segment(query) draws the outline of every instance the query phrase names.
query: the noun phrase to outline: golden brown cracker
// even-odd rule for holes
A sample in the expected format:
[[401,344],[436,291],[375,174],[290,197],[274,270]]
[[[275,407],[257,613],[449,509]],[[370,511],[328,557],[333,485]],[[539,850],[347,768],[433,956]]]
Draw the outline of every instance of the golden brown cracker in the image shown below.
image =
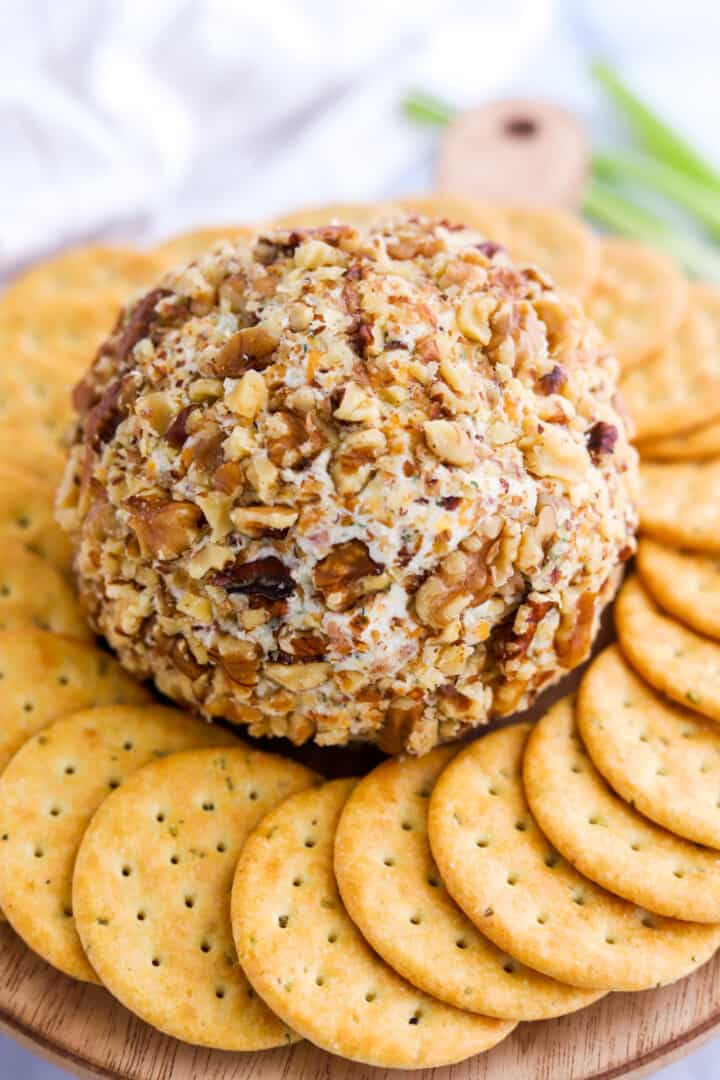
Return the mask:
[[172,755],[135,772],[101,804],[81,843],[75,866],[72,903],[78,932],[88,957],[104,984],[126,1007],[160,1030],[183,1041],[224,1050],[258,1050],[289,1043],[296,1037],[253,991],[237,959],[231,930],[230,895],[236,862],[247,835],[279,801],[315,782],[315,774],[299,764],[240,745],[232,748],[195,750]]
[[590,228],[578,217],[554,207],[528,206],[502,206],[498,208],[507,237],[507,245],[510,256],[516,263],[536,265],[550,275],[558,288],[584,299],[597,277],[599,263],[598,241]]
[[0,630],[0,683],[2,687],[3,723],[0,732],[0,773],[24,742],[47,725],[67,714],[96,705],[123,704],[141,704],[153,701],[150,692],[124,671],[113,657],[93,645],[37,629]]
[[700,307],[691,302],[686,318],[678,328],[657,351],[622,376],[620,384],[621,393],[635,423],[636,437],[640,441],[669,435],[706,424],[720,415],[720,360],[710,322]]
[[26,742],[6,767],[0,779],[0,904],[11,925],[29,947],[62,972],[84,981],[99,981],[86,957],[76,931],[72,911],[72,878],[76,854],[87,826],[100,803],[134,771],[157,758],[188,748],[231,745],[235,740],[220,727],[208,725],[178,710],[157,706],[114,705],[88,709],[54,723]]
[[677,836],[642,816],[613,792],[589,759],[576,725],[574,700],[567,698],[556,703],[536,723],[527,742],[523,762],[523,782],[528,805],[540,829],[560,854],[585,876],[618,896],[660,915],[703,923],[720,923],[720,853]]
[[710,637],[720,639],[720,557],[676,550],[663,545],[647,537],[642,537],[639,543],[636,559],[637,570],[646,588],[662,609],[691,628]]
[[5,463],[0,463],[0,537],[18,542],[28,550],[44,558],[64,574],[69,573],[71,560],[71,547],[69,539],[55,520],[54,509],[54,489],[29,472]]
[[679,327],[685,316],[688,304],[688,288],[686,280],[672,260],[657,250],[636,242],[608,236],[600,241],[600,259],[597,276],[585,301],[586,311],[604,334],[623,370],[633,367],[659,349],[663,348]]
[[521,1020],[536,1020],[572,1012],[595,1001],[601,994],[571,987],[523,966],[480,934],[448,894],[433,859],[427,836],[428,804],[436,780],[458,749],[458,745],[437,748],[421,758],[393,759],[382,763],[358,783],[344,807],[335,839],[334,865],[339,890],[349,914],[368,942],[389,965],[425,992],[456,1007],[491,1016]]
[[239,862],[232,895],[233,930],[241,963],[254,987],[285,1022],[320,1047],[351,1059],[383,1067],[420,1068],[455,1062],[493,1046],[512,1030],[513,1024],[457,1010],[418,991],[393,971],[372,951],[348,916],[337,890],[333,869],[333,846],[337,823],[354,781],[338,780],[292,797],[270,814],[248,840]]
[[720,943],[720,927],[663,919],[614,896],[582,876],[550,846],[530,813],[523,791],[521,772],[522,758],[530,726],[523,724],[500,729],[472,743],[450,763],[438,781],[430,802],[429,833],[433,854],[448,890],[475,925],[501,948],[533,968],[563,981],[586,988],[637,990],[675,981],[708,960]]
[[694,464],[665,464],[641,463],[638,503],[641,529],[660,542],[673,546],[711,553],[720,553],[720,460]]
[[713,723],[662,697],[635,674],[623,658],[617,646],[612,646],[598,655],[590,665],[581,683],[577,705],[577,720],[582,739],[593,763],[615,791],[648,818],[674,833],[701,844],[720,849],[720,733]]
[[46,560],[34,554],[17,541],[7,539],[2,542],[2,559],[0,563],[0,631],[30,626],[88,641],[94,637],[80,608],[76,593],[64,576]]
[[720,722],[720,643],[699,635],[661,612],[635,575],[626,581],[619,594],[615,609],[615,620],[621,649],[625,657],[642,678],[673,700],[704,716]]

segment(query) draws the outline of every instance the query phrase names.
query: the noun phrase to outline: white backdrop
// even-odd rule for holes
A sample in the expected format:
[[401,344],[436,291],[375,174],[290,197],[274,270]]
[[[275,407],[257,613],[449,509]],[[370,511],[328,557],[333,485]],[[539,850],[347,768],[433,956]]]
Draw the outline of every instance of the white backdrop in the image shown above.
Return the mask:
[[[366,0],[354,5],[328,0],[47,0],[0,0],[0,274],[62,243],[106,236],[152,238],[191,224],[248,221],[303,203],[382,197],[430,185],[434,136],[405,122],[398,105],[406,90],[420,87],[461,106],[494,94],[533,92],[558,99],[581,112],[599,142],[623,137],[587,75],[589,58],[600,55],[610,59],[634,86],[720,165],[718,127],[720,7],[716,0],[439,0]],[[61,1074],[0,1039],[0,1080],[56,1080]],[[720,1074],[720,1042],[660,1074],[664,1080],[710,1080]]]

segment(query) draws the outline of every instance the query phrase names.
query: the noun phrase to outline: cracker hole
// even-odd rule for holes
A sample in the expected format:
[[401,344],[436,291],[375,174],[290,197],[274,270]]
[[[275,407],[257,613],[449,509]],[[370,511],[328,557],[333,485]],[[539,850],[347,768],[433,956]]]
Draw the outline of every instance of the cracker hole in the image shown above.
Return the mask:
[[325,981],[324,977],[322,975],[318,975],[315,979],[315,984],[320,987],[324,986]]
[[414,914],[409,920],[412,925],[420,925],[422,919],[419,914]]
[[57,806],[51,807],[49,812],[51,816],[56,817],[60,816],[62,812],[61,808]]
[[195,904],[195,898],[191,896],[186,896],[184,900],[184,905],[185,903],[186,908],[190,909],[194,908]]
[[163,823],[165,820],[165,816],[164,812],[160,811],[156,813],[156,818],[155,818],[158,823]]
[[543,914],[539,914],[536,918],[537,923],[540,925],[544,925],[547,923],[548,919],[547,915]]
[[120,780],[114,778],[109,780],[108,785],[111,790],[117,789],[120,785]]
[[376,992],[368,991],[365,995],[365,1001],[370,1004],[376,1000]]
[[431,787],[428,785],[423,787],[416,793],[417,797],[425,799],[430,797],[432,791]]
[[544,862],[545,866],[552,869],[556,867],[559,861],[559,856],[555,853],[551,852],[546,856]]
[[422,1014],[421,1010],[418,1009],[409,1019],[408,1022],[411,1025],[418,1025],[420,1021]]
[[70,681],[68,676],[62,674],[58,676],[57,681],[58,685],[65,687],[69,685]]
[[40,858],[44,857],[44,851],[41,847],[36,847],[34,851],[34,857],[36,858]]
[[499,794],[499,790],[493,785],[488,788],[488,794],[491,796],[496,796]]
[[282,915],[278,917],[278,926],[281,928],[287,928],[289,919],[289,915]]
[[481,838],[476,841],[476,847],[481,848],[486,848],[489,846],[489,842],[486,838]]
[[225,842],[221,841],[216,845],[216,851],[219,853],[225,853],[227,850],[227,846]]
[[39,745],[46,745],[48,742],[48,737],[45,735],[40,735],[37,741]]
[[66,766],[64,771],[66,775],[74,775],[76,770],[74,765],[69,765],[67,766]]
[[295,887],[299,887],[303,884],[303,880],[302,877],[298,876],[293,879],[292,884]]
[[672,875],[679,879],[680,879],[684,878],[685,874],[686,873],[682,870],[674,870]]
[[134,745],[132,741],[128,740],[124,742],[123,746],[123,750],[128,751],[132,750]]
[[514,874],[510,874],[507,878],[507,883],[509,886],[513,886],[517,884],[518,877]]
[[383,862],[386,867],[394,867],[396,864],[394,857],[385,857]]
[[503,965],[503,971],[508,974],[514,974],[516,970],[515,963],[511,960],[507,960]]
[[97,923],[99,926],[106,927],[109,925],[109,919],[108,919],[104,917],[101,917],[97,919]]
[[226,995],[226,990],[222,987],[218,987],[215,991],[215,996],[219,999],[223,999]]
[[132,871],[130,865],[124,865],[121,870],[122,876],[127,878],[131,875]]
[[259,794],[257,790],[253,789],[248,794],[248,799],[252,801],[257,801]]
[[205,954],[209,954],[212,948],[211,943],[204,939],[200,946],[200,950]]
[[613,936],[606,936],[605,939],[605,943],[609,945],[615,945],[616,943],[616,938]]
[[22,707],[24,712],[29,713],[34,710],[34,703],[28,701],[24,702]]
[[330,932],[327,936],[327,941],[332,944],[337,942],[338,936],[336,932]]
[[411,831],[412,829],[412,825],[409,821],[404,821],[401,826],[404,831]]
[[641,846],[638,842],[633,842],[630,846],[632,851],[637,852],[641,850]]
[[202,805],[203,811],[207,812],[211,812],[215,810],[215,806],[214,802],[210,801],[205,801]]
[[136,920],[142,922],[146,920],[147,914],[143,908],[137,912]]
[[307,838],[304,843],[305,848],[312,848],[314,847],[316,842],[315,839],[311,838]]
[[579,774],[582,773],[582,769],[580,765],[578,763],[574,763],[571,767],[571,772],[575,774]]
[[467,948],[468,944],[466,940],[462,938],[458,938],[455,943],[457,948],[463,950]]
[[515,829],[518,831],[523,832],[527,830],[527,823],[522,820],[518,820],[515,824]]
[[440,880],[437,876],[433,875],[429,875],[427,878],[427,883],[430,887],[434,888],[438,888],[441,884]]
[[573,895],[573,902],[582,907],[585,903],[585,896],[581,893],[577,893]]
[[153,967],[158,967],[161,965],[161,961],[158,957],[154,957],[151,962]]
[[178,865],[180,861],[179,855],[175,854],[173,854],[170,858],[169,862],[173,865]]
[[649,929],[655,929],[656,924],[653,918],[649,915],[644,915],[641,920],[643,926]]

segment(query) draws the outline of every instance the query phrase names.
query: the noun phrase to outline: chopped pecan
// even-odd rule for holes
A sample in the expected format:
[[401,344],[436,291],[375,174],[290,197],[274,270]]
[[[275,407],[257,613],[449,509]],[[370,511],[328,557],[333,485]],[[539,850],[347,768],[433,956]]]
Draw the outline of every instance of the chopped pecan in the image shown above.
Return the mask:
[[267,451],[271,462],[278,468],[298,468],[318,456],[326,442],[313,413],[302,414],[286,411],[281,411],[273,414],[268,418],[267,433]]
[[182,462],[188,468],[193,465],[204,473],[213,473],[223,461],[223,443],[226,437],[224,432],[217,425],[211,424],[203,430],[199,431],[190,443],[186,444],[182,452]]
[[230,461],[222,464],[214,471],[212,479],[213,487],[227,494],[232,495],[242,490],[245,485],[245,472],[243,464],[238,461]]
[[236,528],[241,532],[256,538],[267,536],[283,539],[298,517],[298,511],[284,505],[270,506],[261,505],[239,507],[231,512],[231,519]]
[[181,449],[185,442],[189,436],[188,425],[188,421],[192,413],[198,406],[196,405],[189,405],[181,409],[171,422],[166,431],[164,437],[166,442],[174,449]]
[[554,644],[560,663],[567,669],[575,668],[588,655],[592,642],[592,631],[595,617],[597,594],[588,591],[580,596],[576,612],[568,612],[562,619],[555,636]]
[[134,382],[129,375],[112,382],[86,416],[84,428],[84,436],[86,445],[95,447],[111,439],[119,425],[126,416],[133,397]]
[[564,368],[556,364],[551,371],[541,376],[538,381],[541,392],[546,396],[560,391],[567,381],[567,374]]
[[193,681],[201,677],[208,669],[196,661],[190,650],[185,638],[179,636],[172,639],[172,643],[169,649],[169,655],[173,662],[180,671]]
[[418,340],[415,346],[415,354],[422,363],[439,362],[441,359],[441,355],[435,338],[430,334]]
[[243,562],[238,559],[230,568],[213,575],[210,580],[213,585],[224,588],[230,593],[241,593],[273,600],[283,600],[292,595],[296,587],[295,582],[288,568],[275,556],[268,556],[251,562]]
[[121,326],[119,337],[115,335],[101,347],[100,354],[111,355],[120,365],[125,365],[134,347],[144,338],[148,336],[156,315],[155,310],[159,301],[173,295],[172,291],[164,288],[156,288],[144,295],[129,311]]
[[366,544],[358,540],[352,540],[336,546],[323,560],[316,564],[313,574],[316,587],[323,597],[328,608],[333,611],[345,611],[369,591],[367,579],[384,574],[384,566],[375,562],[371,557]]
[[381,750],[387,754],[398,755],[405,750],[410,736],[414,728],[422,718],[423,712],[423,702],[406,698],[398,698],[391,701],[386,713],[384,722],[377,741]]
[[226,342],[212,361],[212,369],[219,378],[238,378],[249,370],[262,371],[273,363],[272,357],[278,345],[278,339],[259,326],[241,328]]
[[231,650],[226,652],[212,651],[211,656],[218,662],[229,679],[242,686],[249,687],[255,686],[259,680],[259,649],[254,643],[241,641]]
[[587,436],[587,444],[589,452],[595,457],[613,452],[618,438],[618,429],[613,425],[603,421],[597,421],[590,429]]
[[177,557],[194,543],[198,537],[205,517],[197,504],[185,501],[170,501],[157,497],[131,496],[125,503],[129,511],[129,523],[137,538],[143,554],[163,559],[171,559]]
[[541,620],[554,606],[551,601],[537,601],[531,600],[517,610],[522,613],[525,628],[520,632],[516,631],[514,627],[518,617],[518,612],[513,612],[510,617],[493,631],[489,644],[492,652],[498,662],[503,663],[520,660],[525,656],[533,638],[538,624]]

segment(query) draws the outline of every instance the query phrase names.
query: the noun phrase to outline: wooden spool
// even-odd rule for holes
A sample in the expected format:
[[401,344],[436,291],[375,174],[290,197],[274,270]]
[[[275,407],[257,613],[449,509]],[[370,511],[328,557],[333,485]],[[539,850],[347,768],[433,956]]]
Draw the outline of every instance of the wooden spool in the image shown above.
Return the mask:
[[582,126],[574,115],[553,103],[527,99],[501,100],[461,113],[451,122],[442,139],[437,169],[436,186],[438,190],[473,197],[490,202],[547,205],[576,211],[580,206],[589,171],[590,153],[588,138]]

